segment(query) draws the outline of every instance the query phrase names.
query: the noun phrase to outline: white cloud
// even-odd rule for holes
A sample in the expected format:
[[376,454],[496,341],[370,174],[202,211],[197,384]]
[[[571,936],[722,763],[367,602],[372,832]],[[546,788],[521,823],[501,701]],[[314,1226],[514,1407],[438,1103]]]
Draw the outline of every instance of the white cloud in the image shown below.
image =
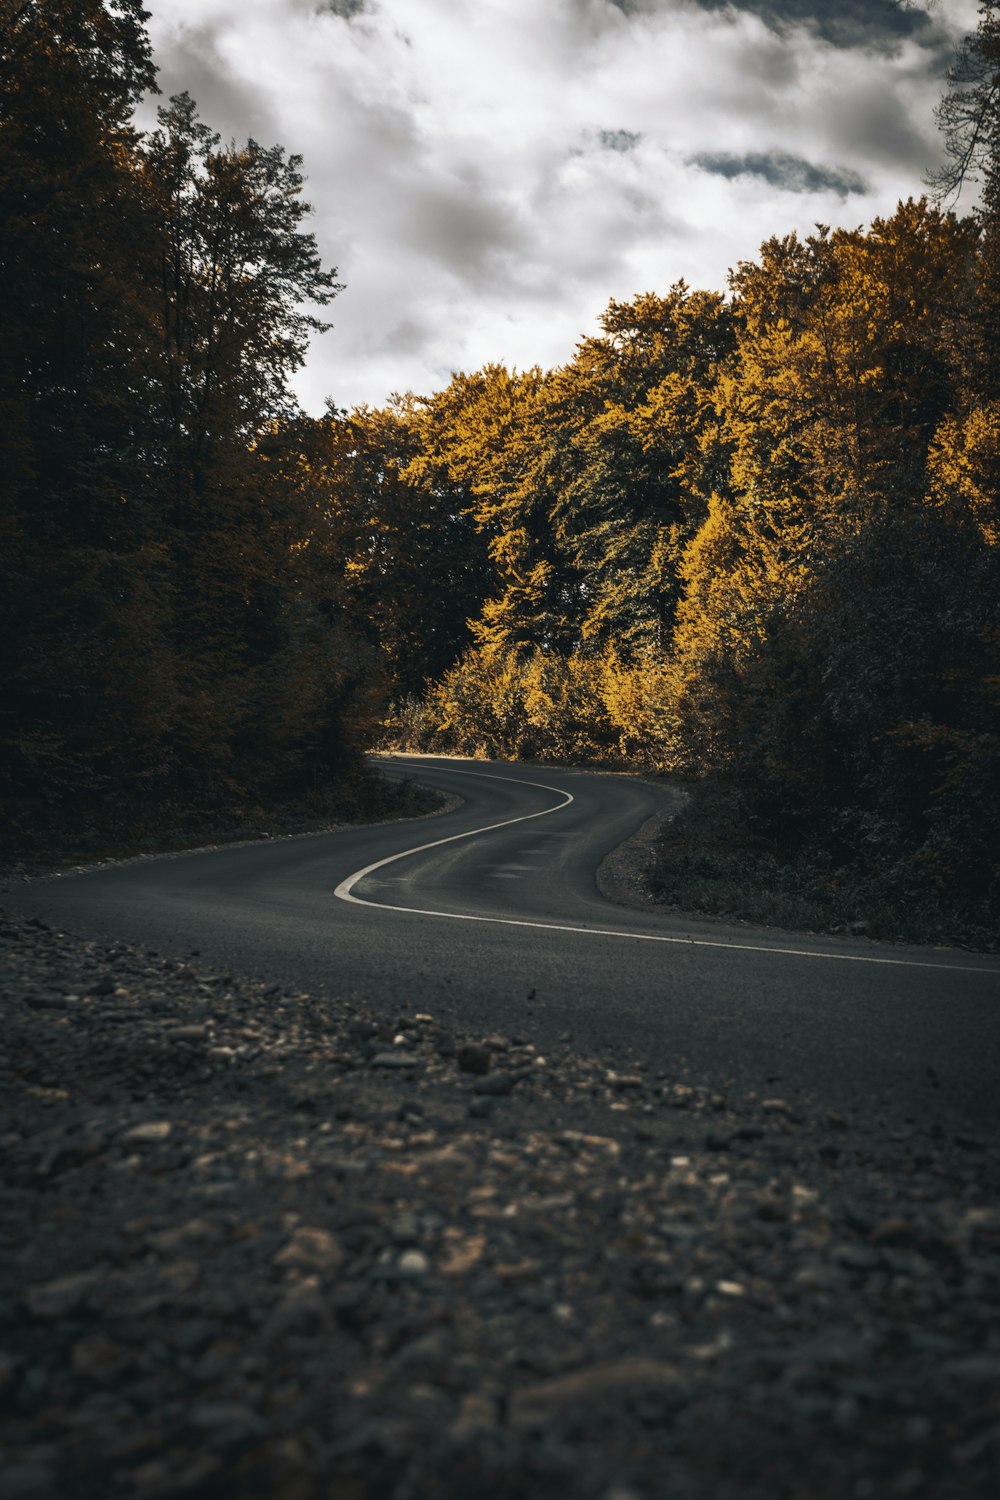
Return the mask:
[[[330,310],[336,329],[315,343],[298,388],[306,406],[383,401],[393,389],[429,392],[446,382],[451,371],[501,359],[521,366],[565,361],[608,299],[665,287],[682,274],[694,285],[723,286],[727,269],[771,234],[822,222],[858,224],[915,191],[938,150],[933,118],[949,36],[974,22],[974,0],[955,0],[934,10],[933,21],[877,35],[864,8],[856,38],[823,39],[829,5],[816,0],[817,25],[809,25],[805,0],[746,0],[743,8],[702,0],[479,0],[467,7],[447,0],[207,0],[147,0],[163,89],[191,91],[208,123],[228,137],[249,135],[303,154],[320,246],[347,286]],[[709,170],[712,158],[758,162],[769,155],[801,165],[787,172]]]

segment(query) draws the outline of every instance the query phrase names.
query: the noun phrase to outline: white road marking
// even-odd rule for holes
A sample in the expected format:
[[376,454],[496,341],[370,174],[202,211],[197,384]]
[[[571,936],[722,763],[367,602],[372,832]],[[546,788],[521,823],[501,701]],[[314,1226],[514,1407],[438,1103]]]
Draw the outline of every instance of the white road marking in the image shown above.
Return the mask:
[[366,900],[353,894],[353,887],[369,875],[395,862],[435,848],[561,811],[576,799],[562,788],[489,773],[462,771],[448,766],[450,773],[525,785],[557,793],[564,801],[545,809],[426,843],[376,861],[346,877],[334,890],[335,897],[346,902],[383,910],[443,919],[647,942],[858,963],[864,964],[969,973],[1000,978],[1000,970],[941,962],[798,949],[685,936],[637,933],[619,930],[540,922],[531,920],[445,912]]

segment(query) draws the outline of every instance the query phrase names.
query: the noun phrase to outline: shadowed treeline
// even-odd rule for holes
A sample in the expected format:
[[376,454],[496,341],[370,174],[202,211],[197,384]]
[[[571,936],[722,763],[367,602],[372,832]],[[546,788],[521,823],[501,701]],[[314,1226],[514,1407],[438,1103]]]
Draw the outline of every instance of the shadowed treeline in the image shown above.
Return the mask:
[[198,809],[266,800],[327,784],[351,770],[371,719],[378,650],[345,601],[339,537],[326,507],[302,470],[297,410],[287,388],[317,321],[300,307],[328,303],[339,288],[304,230],[299,160],[253,142],[225,145],[200,122],[187,95],[171,100],[156,131],[141,137],[130,125],[134,105],[155,82],[143,12],[137,0],[0,0],[0,369],[2,621],[0,806],[16,840],[54,828],[100,830],[154,808],[176,816]]

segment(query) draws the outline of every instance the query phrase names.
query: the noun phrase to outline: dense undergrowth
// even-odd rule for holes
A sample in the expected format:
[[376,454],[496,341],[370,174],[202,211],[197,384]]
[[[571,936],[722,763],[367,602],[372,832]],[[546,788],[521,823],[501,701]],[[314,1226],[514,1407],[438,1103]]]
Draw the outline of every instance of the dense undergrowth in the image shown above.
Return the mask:
[[78,808],[76,817],[61,816],[19,824],[5,844],[0,873],[32,875],[57,867],[221,844],[319,831],[328,827],[420,816],[433,812],[443,803],[440,794],[411,780],[386,779],[377,769],[363,765],[334,784],[293,795],[208,801],[197,804],[166,803],[155,807],[140,798],[113,808],[106,804],[92,809]]
[[836,857],[819,844],[782,845],[754,828],[741,809],[738,796],[732,786],[705,782],[687,784],[688,800],[660,834],[652,848],[646,883],[653,902],[687,912],[790,929],[893,940],[957,945],[994,952],[1000,950],[995,901],[985,889],[977,902],[934,881],[917,859],[900,857],[893,862],[866,858],[863,851]]

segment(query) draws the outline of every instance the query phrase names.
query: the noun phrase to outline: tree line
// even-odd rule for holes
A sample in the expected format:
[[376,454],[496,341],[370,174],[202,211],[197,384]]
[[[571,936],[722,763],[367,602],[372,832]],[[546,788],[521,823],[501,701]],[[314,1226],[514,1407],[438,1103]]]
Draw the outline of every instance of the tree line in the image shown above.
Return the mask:
[[[989,2],[958,57],[940,113],[947,153],[933,199],[908,200],[867,228],[775,237],[731,274],[727,296],[677,286],[611,306],[565,368],[515,373],[496,365],[460,378],[409,416],[419,450],[402,471],[403,483],[444,494],[475,523],[469,577],[485,551],[491,573],[466,646],[451,666],[389,718],[387,744],[473,753],[646,763],[725,784],[747,837],[786,854],[812,850],[831,868],[881,872],[896,909],[922,905],[996,932],[1000,891],[1000,8]],[[962,217],[946,206],[955,190],[979,178],[981,206]]]
[[356,764],[377,707],[377,648],[346,602],[339,540],[329,509],[302,467],[299,413],[288,388],[319,314],[340,288],[304,226],[301,161],[278,148],[219,140],[183,94],[160,109],[158,129],[142,134],[132,124],[136,104],[156,86],[144,11],[137,0],[0,0],[0,432],[0,569],[0,811],[14,835],[62,826],[104,826],[118,809],[133,815],[138,804],[175,811],[285,795],[329,781]]
[[[996,921],[1000,832],[1000,10],[989,0],[959,57],[940,113],[947,154],[935,197],[910,200],[868,227],[774,237],[733,272],[725,294],[684,285],[612,303],[563,368],[516,371],[497,364],[456,376],[440,393],[311,418],[298,411],[288,385],[324,308],[340,289],[304,225],[301,162],[278,148],[219,141],[184,94],[166,104],[156,131],[137,132],[132,113],[155,79],[139,0],[0,0],[0,205],[3,629],[0,798],[14,824],[103,814],[127,796],[162,806],[272,799],[343,780],[372,741],[415,748],[650,765],[726,783],[754,837],[890,870],[902,899],[929,891]],[[959,216],[948,194],[978,178],[980,207]]]

